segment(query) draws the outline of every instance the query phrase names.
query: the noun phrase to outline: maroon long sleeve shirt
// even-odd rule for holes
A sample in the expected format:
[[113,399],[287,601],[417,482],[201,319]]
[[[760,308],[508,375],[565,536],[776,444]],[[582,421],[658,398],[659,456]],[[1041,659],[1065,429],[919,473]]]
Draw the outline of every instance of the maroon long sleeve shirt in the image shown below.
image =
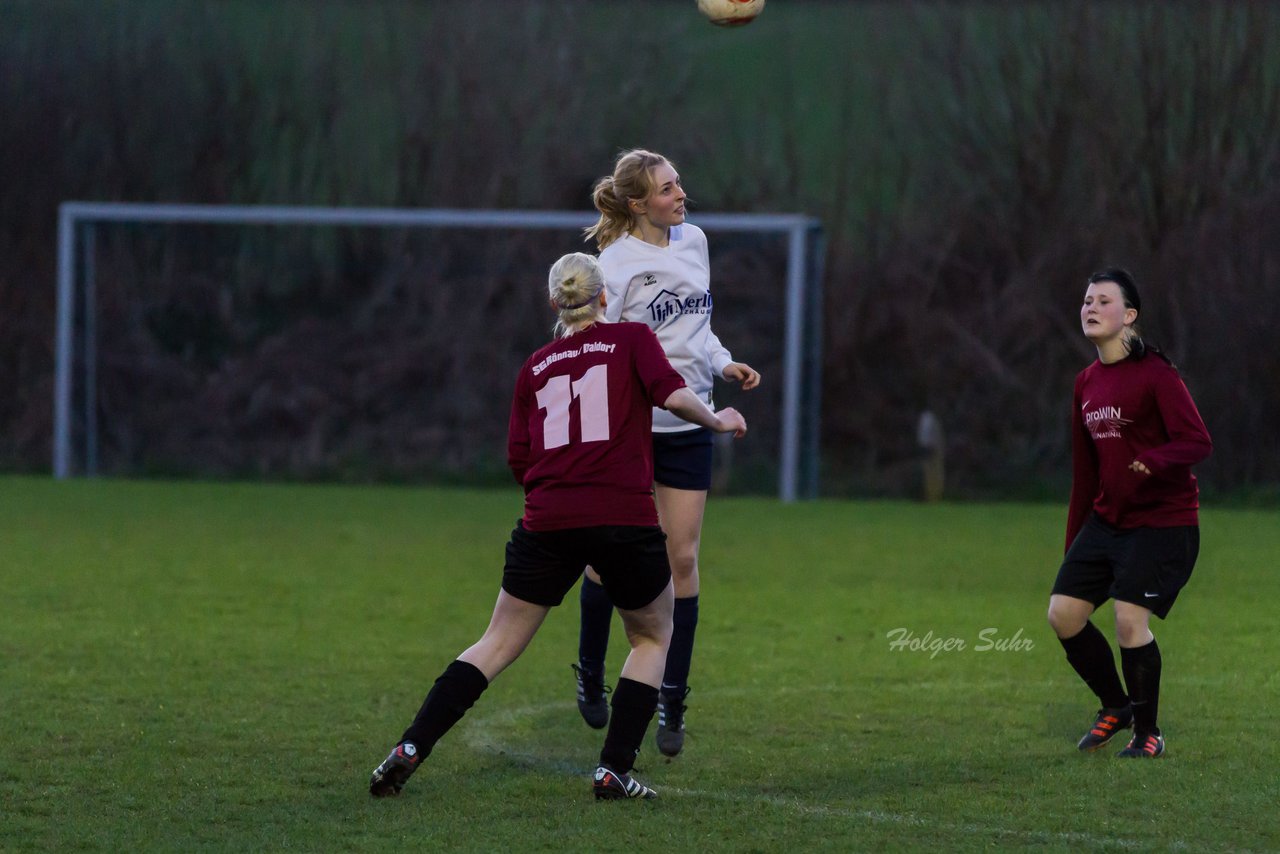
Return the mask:
[[[1097,360],[1078,375],[1074,387],[1072,421],[1073,453],[1073,481],[1066,534],[1066,549],[1070,546],[1092,510],[1115,528],[1168,527],[1198,524],[1198,485],[1190,467],[1210,456],[1212,440],[1186,387],[1175,368],[1160,356],[1149,354],[1141,359],[1105,364]],[[1151,470],[1149,475],[1129,470],[1135,459]]]

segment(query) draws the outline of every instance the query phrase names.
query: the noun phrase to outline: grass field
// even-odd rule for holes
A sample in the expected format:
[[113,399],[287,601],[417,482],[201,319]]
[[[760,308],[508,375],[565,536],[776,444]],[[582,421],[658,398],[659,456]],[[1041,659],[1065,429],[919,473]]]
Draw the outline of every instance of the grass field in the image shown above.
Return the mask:
[[[440,745],[400,798],[373,802],[366,793],[368,775],[412,716],[436,673],[482,631],[497,588],[506,533],[520,510],[518,491],[0,479],[0,850],[625,850],[618,839],[636,839],[640,850],[962,850],[1021,846],[1047,850],[1261,850],[1278,848],[1275,605],[1279,592],[1280,514],[1249,510],[1204,512],[1201,563],[1169,623],[1156,626],[1167,666],[1161,714],[1170,752],[1157,762],[1124,762],[1072,748],[1096,706],[1066,664],[1042,617],[1060,548],[1063,510],[1055,505],[822,502],[787,507],[762,499],[713,499],[704,535],[702,612],[685,755],[667,762],[646,741],[638,774],[663,794],[657,803],[594,803],[587,781],[602,739],[579,720],[571,695],[577,607],[556,610],[533,645]],[[964,640],[967,648],[932,654],[890,648],[892,630]],[[1026,648],[979,651],[987,629]],[[610,670],[621,662],[623,641],[616,630]]]

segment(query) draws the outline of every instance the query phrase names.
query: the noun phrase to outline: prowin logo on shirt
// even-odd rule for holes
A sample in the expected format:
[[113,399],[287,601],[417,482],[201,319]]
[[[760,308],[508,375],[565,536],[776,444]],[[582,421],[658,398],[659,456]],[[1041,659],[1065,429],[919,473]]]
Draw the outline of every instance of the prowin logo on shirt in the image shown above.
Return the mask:
[[713,303],[711,293],[707,292],[699,297],[689,297],[683,299],[676,294],[664,288],[655,297],[648,305],[652,322],[656,324],[661,324],[672,317],[687,314],[709,314],[712,310]]
[[1084,422],[1094,439],[1109,438],[1120,438],[1122,428],[1127,424],[1132,423],[1132,419],[1126,419],[1122,417],[1121,408],[1116,406],[1101,406],[1089,411],[1088,406],[1091,401],[1086,401],[1082,407]]

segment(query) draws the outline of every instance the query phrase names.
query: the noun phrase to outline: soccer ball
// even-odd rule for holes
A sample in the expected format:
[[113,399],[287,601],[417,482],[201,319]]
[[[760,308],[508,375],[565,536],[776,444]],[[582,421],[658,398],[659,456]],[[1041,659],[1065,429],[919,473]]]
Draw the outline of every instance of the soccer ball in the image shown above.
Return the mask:
[[713,23],[719,26],[735,26],[750,23],[763,10],[766,0],[697,0],[698,10]]

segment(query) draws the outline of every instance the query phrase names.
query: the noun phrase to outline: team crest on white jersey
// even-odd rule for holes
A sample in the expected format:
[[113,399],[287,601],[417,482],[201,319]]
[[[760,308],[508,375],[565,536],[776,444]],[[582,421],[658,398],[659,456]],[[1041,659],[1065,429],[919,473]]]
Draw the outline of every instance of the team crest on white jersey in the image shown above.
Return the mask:
[[682,299],[678,294],[664,288],[650,301],[647,307],[650,313],[650,318],[653,324],[660,324],[673,317],[688,314],[710,314],[713,306],[712,296],[709,291],[700,296],[693,296]]

